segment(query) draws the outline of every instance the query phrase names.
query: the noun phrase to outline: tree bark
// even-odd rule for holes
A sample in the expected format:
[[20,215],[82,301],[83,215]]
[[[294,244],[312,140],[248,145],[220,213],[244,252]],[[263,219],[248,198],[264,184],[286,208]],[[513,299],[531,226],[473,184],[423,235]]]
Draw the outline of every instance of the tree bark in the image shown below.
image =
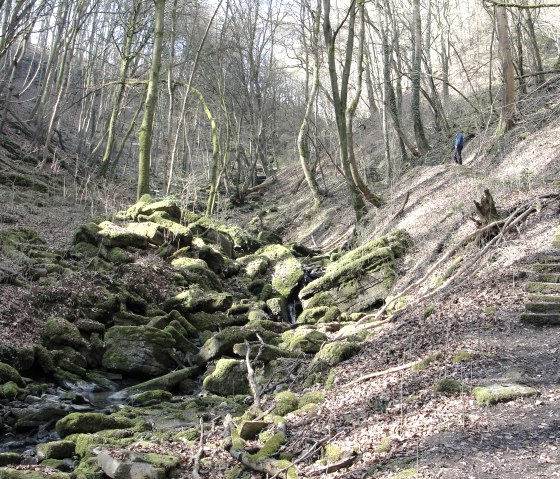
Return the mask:
[[139,164],[137,194],[138,199],[145,194],[150,194],[150,163],[154,118],[157,102],[159,87],[159,76],[160,72],[164,27],[165,0],[156,0],[155,9],[154,42],[152,52],[152,60],[147,90],[147,94],[145,103],[143,120],[139,132]]

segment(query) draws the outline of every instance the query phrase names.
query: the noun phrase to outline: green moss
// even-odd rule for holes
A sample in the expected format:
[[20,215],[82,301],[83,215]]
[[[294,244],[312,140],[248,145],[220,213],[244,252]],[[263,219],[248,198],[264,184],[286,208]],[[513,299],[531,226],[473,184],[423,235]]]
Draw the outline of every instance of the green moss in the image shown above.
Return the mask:
[[191,442],[198,440],[200,436],[200,430],[197,428],[190,428],[185,431],[178,433],[173,436],[174,441]]
[[388,452],[391,448],[393,442],[391,437],[389,436],[385,436],[381,441],[375,448],[375,452],[378,453],[384,453]]
[[436,305],[431,305],[425,308],[424,313],[424,317],[425,319],[432,315],[435,311],[436,307]]
[[489,306],[484,308],[484,313],[487,315],[492,315],[496,313],[497,309],[497,307],[495,306]]
[[4,467],[10,465],[19,465],[21,462],[23,458],[21,454],[13,452],[2,452],[4,453],[0,453],[0,467]]
[[291,460],[279,459],[274,462],[276,469],[281,470],[286,470],[286,478],[289,479],[298,479],[297,471],[296,470],[295,466],[293,466]]
[[437,381],[434,387],[434,391],[446,394],[453,394],[462,392],[465,388],[460,382],[455,379],[447,377],[448,378],[443,378]]
[[298,403],[298,408],[301,408],[308,404],[319,404],[323,402],[325,398],[325,394],[320,391],[313,391],[304,394],[300,399]]
[[452,362],[455,363],[459,363],[459,362],[475,358],[479,357],[478,356],[477,354],[469,352],[469,351],[462,349],[456,352],[452,358]]
[[7,399],[13,400],[14,399],[19,395],[20,391],[24,391],[18,387],[16,383],[15,383],[11,381],[2,385],[0,389],[1,396]]
[[320,292],[309,299],[305,304],[305,309],[309,309],[317,307],[329,307],[336,306],[336,304],[329,292]]
[[170,392],[162,390],[152,390],[150,391],[146,391],[137,395],[138,396],[133,396],[130,400],[133,405],[141,407],[143,406],[147,406],[169,401],[172,397],[172,394]]
[[46,346],[52,349],[53,347],[60,346],[69,346],[77,350],[87,348],[87,342],[82,337],[77,327],[73,324],[62,318],[53,317],[47,319],[43,333],[43,340]]
[[114,247],[109,249],[105,257],[109,262],[116,264],[123,264],[130,263],[134,262],[134,256],[129,253],[123,249],[118,247]]
[[439,353],[435,353],[421,360],[414,363],[411,369],[414,371],[421,371],[426,369],[433,363],[441,359],[443,354]]
[[281,338],[282,342],[279,346],[292,351],[298,350],[307,353],[315,353],[319,351],[322,344],[328,340],[327,336],[323,333],[313,330],[297,329],[288,331],[282,334]]
[[99,413],[71,413],[58,421],[56,424],[56,431],[61,437],[65,437],[71,434],[80,433],[92,433],[107,429],[122,429],[131,427],[135,424],[129,420]]
[[328,390],[332,389],[336,380],[336,369],[334,368],[330,370],[326,380],[325,381],[325,389]]
[[275,406],[273,410],[273,414],[280,416],[284,416],[289,413],[298,409],[299,401],[297,397],[293,392],[289,391],[284,391],[279,393],[275,397]]
[[226,475],[226,479],[236,479],[240,478],[241,474],[242,474],[243,470],[240,466],[235,466],[227,470]]
[[355,342],[347,341],[337,341],[339,342],[326,343],[315,356],[314,361],[323,363],[329,366],[334,366],[347,359],[357,354],[361,350],[361,346]]
[[54,441],[46,443],[42,443],[37,445],[37,456],[39,460],[46,459],[62,459],[72,457],[75,450],[75,446],[74,442],[66,440],[67,441]]
[[260,462],[271,457],[272,455],[276,454],[282,445],[286,442],[286,438],[284,432],[278,432],[271,437],[256,454],[248,454],[245,456],[248,461],[258,464]]
[[473,393],[476,399],[477,403],[484,406],[488,406],[502,402],[508,402],[521,397],[529,397],[541,394],[536,389],[526,386],[515,384],[494,384],[481,387],[476,387],[473,389]]
[[332,444],[326,444],[323,451],[323,463],[325,464],[338,461],[341,457],[342,452],[339,446]]
[[217,361],[215,368],[210,375],[205,378],[203,382],[203,387],[207,390],[211,392],[222,396],[226,396],[238,394],[248,394],[250,391],[244,360],[226,359],[221,359]]
[[97,462],[97,457],[89,457],[82,460],[79,464],[74,470],[72,475],[73,479],[103,479],[106,477]]
[[80,225],[74,234],[73,243],[76,245],[80,243],[88,243],[96,245],[98,241],[98,233],[101,228],[94,222],[91,222],[86,224]]
[[15,383],[18,386],[23,387],[24,383],[22,377],[16,369],[9,365],[4,363],[0,363],[0,383],[4,383],[11,382]]

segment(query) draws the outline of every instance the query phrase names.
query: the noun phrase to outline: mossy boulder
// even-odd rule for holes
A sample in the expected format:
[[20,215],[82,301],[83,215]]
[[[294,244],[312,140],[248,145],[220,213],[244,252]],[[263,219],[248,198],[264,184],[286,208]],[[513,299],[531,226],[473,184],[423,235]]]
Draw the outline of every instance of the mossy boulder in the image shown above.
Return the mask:
[[[226,244],[228,239],[233,245],[233,250],[245,253],[253,253],[263,244],[252,235],[238,226],[232,225],[227,225],[215,219],[207,217],[201,217],[197,222],[189,224],[189,228],[195,236],[199,236],[210,242],[217,244],[227,253],[228,248]],[[223,239],[220,237],[226,237]]]
[[252,326],[243,327],[233,326],[225,329],[215,334],[209,339],[204,344],[200,350],[198,357],[203,362],[207,362],[225,355],[232,355],[235,344],[244,342],[245,340],[252,341],[257,340],[257,334],[260,335],[265,342],[277,337],[277,335],[260,327]]
[[447,377],[439,379],[436,383],[434,387],[434,392],[437,392],[447,394],[454,394],[461,393],[465,389],[461,382],[453,378]]
[[238,263],[241,267],[243,273],[251,279],[254,279],[263,276],[267,271],[270,264],[268,258],[262,255],[258,255],[249,255],[242,257],[237,260]]
[[246,394],[250,393],[249,383],[247,377],[247,371],[245,361],[241,360],[223,358],[217,361],[214,370],[203,380],[203,388],[212,393],[222,396],[228,396],[238,394]]
[[1,453],[0,454],[0,467],[5,467],[11,465],[18,465],[22,462],[23,458],[23,457],[20,453],[10,452],[3,452]]
[[162,245],[165,241],[165,237],[163,232],[163,228],[158,223],[152,222],[146,221],[148,222],[136,223],[126,223],[125,229],[129,231],[140,236],[144,236],[150,244],[158,246]]
[[200,288],[193,287],[165,301],[163,305],[164,310],[169,311],[175,309],[185,316],[191,313],[203,311],[209,313],[213,313],[217,311],[225,311],[231,307],[233,300],[232,296],[227,293],[221,293],[204,290]]
[[144,215],[138,215],[138,221],[146,221],[156,223],[162,227],[164,236],[169,244],[171,244],[178,248],[189,246],[192,242],[193,236],[189,228],[177,222],[172,220],[169,216],[162,212],[155,212],[148,216]]
[[209,245],[205,245],[199,248],[198,254],[199,258],[205,261],[210,269],[216,274],[220,275],[226,278],[231,277],[239,272],[241,268],[241,265],[228,257],[220,251],[218,247]]
[[36,450],[36,455],[38,460],[42,461],[46,459],[59,459],[70,458],[74,454],[75,448],[75,443],[71,441],[51,441],[53,442],[42,443],[38,444]]
[[292,351],[300,351],[309,354],[317,353],[323,344],[329,340],[324,333],[315,330],[303,329],[289,330],[282,334],[280,347]]
[[485,406],[490,406],[502,402],[507,402],[521,398],[536,396],[541,393],[537,390],[528,386],[512,383],[497,383],[484,386],[476,387],[472,390],[478,404]]
[[288,249],[280,245],[268,245],[258,251],[257,253],[268,258],[273,267],[272,276],[272,285],[274,290],[279,293],[282,297],[287,298],[291,297],[298,287],[303,279],[303,269],[301,264]]
[[46,320],[43,332],[43,342],[47,347],[52,349],[61,346],[68,346],[78,350],[82,349],[87,347],[87,342],[81,335],[79,330],[76,325],[62,318],[53,317]]
[[168,372],[171,367],[175,365],[168,352],[175,346],[175,341],[170,334],[159,329],[147,326],[116,326],[107,331],[105,337],[106,349],[102,359],[102,365],[107,369],[137,376],[156,376]]
[[327,307],[329,306],[317,306],[319,307],[308,308],[304,310],[296,320],[296,324],[312,324],[334,322],[340,317],[341,313],[339,309],[335,306]]
[[83,258],[91,258],[96,256],[100,254],[100,248],[95,244],[90,243],[82,241],[80,241],[71,248],[70,251],[72,254]]
[[11,366],[4,363],[0,363],[0,384],[11,382],[15,383],[17,386],[24,387],[24,382],[21,376],[17,370]]
[[71,434],[88,433],[93,433],[108,429],[122,429],[129,428],[134,426],[134,422],[127,418],[110,415],[106,415],[101,413],[72,413],[57,421],[55,428],[58,434],[63,438]]
[[310,404],[318,404],[322,403],[325,399],[325,394],[320,391],[311,391],[304,394],[299,400],[298,405],[298,410]]
[[283,297],[274,297],[267,300],[266,299],[266,303],[271,319],[281,322],[291,323],[290,313],[287,300]]
[[132,231],[124,227],[115,224],[109,221],[105,221],[99,224],[100,229],[97,234],[98,238],[98,242],[102,243],[105,247],[132,247],[144,249],[148,244],[148,239],[143,235]]
[[410,234],[403,230],[395,230],[389,234],[362,246],[345,254],[336,261],[328,265],[323,276],[310,283],[300,291],[299,296],[305,309],[311,297],[321,293],[328,292],[340,310],[344,312],[353,312],[366,310],[386,299],[395,280],[395,259],[401,257],[411,244]]
[[16,399],[17,397],[24,390],[19,388],[15,382],[10,381],[0,386],[0,397],[12,400]]
[[167,402],[172,398],[172,394],[170,392],[163,390],[150,390],[134,395],[129,398],[129,403],[134,406],[141,407],[159,404],[163,402]]
[[298,409],[299,402],[298,398],[296,394],[290,391],[282,391],[275,396],[275,406],[273,410],[273,414],[280,416],[284,416]]
[[310,309],[318,307],[329,307],[336,306],[336,304],[332,297],[330,293],[326,291],[323,291],[313,296],[305,302],[305,309]]
[[98,243],[98,234],[101,229],[97,224],[93,222],[89,222],[78,227],[74,234],[73,240],[73,244],[88,243],[95,245]]
[[111,263],[119,265],[122,264],[130,263],[134,262],[134,256],[128,252],[124,249],[118,247],[108,248],[104,256],[106,260]]
[[182,382],[196,377],[199,371],[199,367],[190,367],[174,371],[166,374],[132,386],[123,391],[127,394],[133,394],[144,391],[161,390],[169,391],[171,392],[179,388]]
[[350,341],[337,341],[339,342],[326,343],[315,356],[314,361],[322,363],[332,367],[349,358],[357,354],[361,350],[361,346],[357,343]]
[[199,332],[205,331],[214,332],[220,329],[232,326],[241,326],[247,323],[247,317],[239,316],[228,316],[222,312],[207,313],[205,312],[197,312],[199,313],[188,314],[188,322]]
[[180,206],[176,199],[169,197],[154,200],[150,195],[143,195],[139,200],[139,201],[127,209],[125,213],[121,215],[125,219],[129,219],[136,220],[139,215],[149,216],[157,213],[168,219],[180,222],[182,214]]
[[[283,357],[288,358],[295,358],[301,356],[301,353],[296,351],[291,351],[271,345],[263,345],[257,342],[249,343],[250,353],[250,358],[254,360],[258,353],[259,360],[266,362],[269,362]],[[245,358],[247,353],[248,348],[245,343],[234,344],[233,351],[235,355]]]

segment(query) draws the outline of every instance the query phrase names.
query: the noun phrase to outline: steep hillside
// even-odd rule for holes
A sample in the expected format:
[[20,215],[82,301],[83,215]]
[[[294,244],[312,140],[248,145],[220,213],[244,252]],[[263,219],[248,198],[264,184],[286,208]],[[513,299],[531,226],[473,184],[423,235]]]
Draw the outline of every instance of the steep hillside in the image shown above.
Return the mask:
[[[24,377],[4,365],[0,370],[3,444],[0,464],[17,464],[19,469],[43,471],[73,469],[73,478],[93,478],[121,463],[130,468],[131,453],[147,469],[171,477],[404,477],[553,477],[560,473],[560,399],[558,310],[560,126],[550,106],[534,107],[526,122],[498,141],[482,130],[465,146],[463,167],[452,164],[447,143],[437,144],[425,164],[412,168],[392,188],[376,186],[386,199],[385,207],[371,211],[356,228],[341,177],[331,165],[323,165],[321,181],[326,196],[319,211],[309,211],[310,199],[298,168],[289,164],[278,171],[276,180],[240,207],[222,212],[218,221],[199,217],[178,200],[145,199],[129,209],[117,186],[71,175],[72,167],[55,172],[35,171],[16,141],[2,147],[2,186],[0,317],[1,362],[18,368]],[[487,190],[493,195],[498,213],[491,236],[471,237],[477,228],[474,204]],[[382,315],[373,318],[376,309],[404,290],[404,294]],[[260,394],[253,393],[253,368]],[[57,446],[66,452],[39,452]],[[260,409],[249,408],[258,395]],[[1,473],[19,477],[10,467]],[[113,402],[97,401],[109,393]]]

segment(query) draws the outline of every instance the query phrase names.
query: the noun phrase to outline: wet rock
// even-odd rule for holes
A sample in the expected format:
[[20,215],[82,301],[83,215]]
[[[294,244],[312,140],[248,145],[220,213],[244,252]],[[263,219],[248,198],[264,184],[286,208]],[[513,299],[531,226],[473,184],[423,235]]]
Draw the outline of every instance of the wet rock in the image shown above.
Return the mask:
[[37,445],[36,454],[38,460],[42,461],[46,459],[62,459],[71,457],[74,454],[75,446],[74,442],[70,441],[54,441],[52,442],[43,443]]

